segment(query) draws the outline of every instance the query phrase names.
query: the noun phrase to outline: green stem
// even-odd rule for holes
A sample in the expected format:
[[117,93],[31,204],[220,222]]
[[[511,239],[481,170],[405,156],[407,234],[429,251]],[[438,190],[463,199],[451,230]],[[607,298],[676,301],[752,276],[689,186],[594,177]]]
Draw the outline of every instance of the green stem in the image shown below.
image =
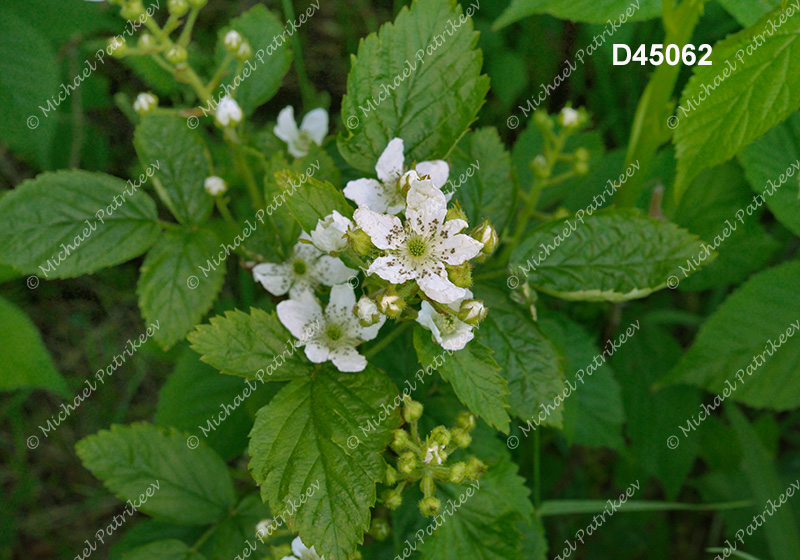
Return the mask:
[[396,328],[383,339],[375,344],[363,353],[366,358],[368,359],[372,357],[413,325],[413,322],[409,321],[404,323],[403,323]]
[[199,8],[192,8],[188,18],[184,27],[178,40],[178,44],[184,47],[187,47],[191,39],[192,31],[200,10]]
[[[215,533],[219,525],[215,523],[214,525],[210,526],[208,530],[202,535],[199,538],[189,550],[188,553],[196,552],[209,537]],[[188,556],[192,556],[189,553]]]
[[227,222],[231,223],[236,224],[236,220],[234,219],[227,206],[227,202],[221,197],[217,197],[215,200],[217,208],[221,215]]
[[[294,33],[291,38],[296,74],[297,74],[303,106],[306,112],[315,107],[318,96],[315,89],[308,78],[302,54],[302,44],[298,33]],[[285,18],[288,21],[294,21],[295,18],[292,0],[282,0],[282,5]]]
[[234,153],[235,161],[237,168],[244,178],[245,182],[251,201],[256,209],[260,209],[265,207],[265,202],[256,182],[254,177],[241,149],[238,139],[226,135],[231,148]]

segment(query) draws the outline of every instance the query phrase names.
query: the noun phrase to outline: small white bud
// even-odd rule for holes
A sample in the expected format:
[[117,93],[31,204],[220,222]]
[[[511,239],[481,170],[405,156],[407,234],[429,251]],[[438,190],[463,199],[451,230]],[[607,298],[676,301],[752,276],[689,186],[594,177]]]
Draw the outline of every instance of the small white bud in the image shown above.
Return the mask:
[[132,107],[138,114],[143,115],[149,114],[158,107],[158,99],[153,93],[139,93]]
[[580,124],[580,113],[576,110],[570,107],[565,107],[561,112],[558,118],[560,125],[564,127],[578,127]]
[[216,196],[221,194],[227,191],[227,185],[225,181],[220,177],[216,176],[210,176],[205,179],[204,186],[207,193],[212,196]]
[[215,119],[218,124],[223,127],[236,126],[243,120],[243,113],[237,102],[232,98],[228,96],[224,96],[218,103],[215,113]]
[[479,324],[486,316],[488,312],[487,310],[481,301],[472,299],[463,300],[458,314],[458,318],[465,323],[475,326]]
[[225,47],[229,52],[234,53],[239,49],[243,42],[242,36],[235,30],[231,30],[226,33],[223,42]]
[[366,296],[362,296],[357,303],[355,307],[354,312],[362,327],[367,327],[376,324],[380,319],[380,312],[377,305],[373,300]]

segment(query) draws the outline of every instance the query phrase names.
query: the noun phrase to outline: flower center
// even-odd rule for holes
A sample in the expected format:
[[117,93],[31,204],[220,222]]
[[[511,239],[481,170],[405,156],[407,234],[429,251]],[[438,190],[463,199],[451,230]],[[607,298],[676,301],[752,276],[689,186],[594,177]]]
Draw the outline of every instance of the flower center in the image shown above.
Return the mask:
[[298,276],[302,276],[306,274],[307,270],[307,266],[304,260],[300,259],[297,259],[293,261],[292,265],[294,273]]
[[301,151],[308,151],[312,142],[312,138],[309,132],[305,130],[300,130],[298,135],[295,141],[296,147]]
[[435,317],[435,322],[437,326],[442,334],[450,334],[456,330],[456,323],[455,319],[451,316],[447,315],[439,315]]
[[326,335],[330,340],[334,342],[342,338],[343,332],[341,326],[337,324],[329,324],[326,328]]
[[417,235],[413,235],[408,241],[407,246],[410,254],[415,257],[421,257],[426,253],[427,249],[427,245],[425,241],[422,237]]

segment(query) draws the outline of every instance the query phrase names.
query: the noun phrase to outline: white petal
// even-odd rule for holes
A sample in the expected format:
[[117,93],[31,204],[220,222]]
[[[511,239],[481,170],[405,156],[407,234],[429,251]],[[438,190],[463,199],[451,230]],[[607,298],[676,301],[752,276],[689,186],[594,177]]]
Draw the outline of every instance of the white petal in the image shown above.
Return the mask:
[[416,321],[424,327],[430,330],[436,342],[441,344],[442,341],[439,329],[434,320],[434,319],[438,313],[428,301],[422,301],[420,310],[416,319]]
[[274,295],[278,296],[286,294],[293,282],[293,278],[291,265],[284,263],[263,263],[255,266],[252,270],[253,277],[257,281],[269,292]]
[[399,138],[394,138],[389,143],[379,158],[376,165],[376,170],[378,177],[382,182],[386,183],[397,180],[403,173],[404,157],[403,153],[404,149],[403,139]]
[[369,341],[374,339],[378,334],[381,328],[384,324],[386,320],[386,315],[381,315],[378,322],[368,327],[359,327],[358,337],[363,341]]
[[422,162],[416,165],[416,170],[420,176],[425,175],[429,175],[434,185],[441,190],[447,182],[449,174],[449,165],[443,160],[434,160],[427,162]]
[[455,351],[463,349],[469,341],[474,339],[473,327],[461,321],[456,321],[456,330],[448,334],[442,336],[440,343],[443,349],[448,350]]
[[289,291],[289,295],[292,300],[301,299],[304,295],[309,294],[314,295],[314,288],[306,277],[302,279],[295,279],[294,283]]
[[299,558],[300,558],[309,550],[302,542],[301,537],[296,537],[292,542],[291,546],[293,554]]
[[417,275],[413,268],[400,256],[396,255],[389,255],[376,258],[368,269],[366,274],[376,274],[383,279],[395,284],[399,284],[412,279],[416,278]]
[[455,285],[448,279],[443,265],[437,261],[426,267],[427,274],[419,274],[417,277],[417,283],[422,291],[430,298],[440,303],[446,304],[451,303],[465,296],[466,290]]
[[439,229],[432,224],[435,219],[440,227],[444,222],[447,211],[447,205],[445,197],[441,190],[435,187],[430,180],[412,181],[407,197],[406,217],[412,230],[421,235],[427,237],[431,235],[434,229]]
[[322,314],[322,310],[312,293],[303,293],[299,299],[291,299],[280,302],[277,306],[277,314],[280,321],[290,332],[297,339],[305,342],[308,332],[307,328],[309,324],[319,319]]
[[319,283],[330,286],[346,282],[348,279],[358,274],[358,271],[347,267],[340,258],[323,255],[313,265],[312,275]]
[[384,250],[400,248],[405,238],[405,233],[401,221],[395,216],[381,214],[363,207],[361,207],[354,212],[354,219],[357,225],[367,233],[376,247]]
[[302,120],[300,129],[308,131],[315,143],[321,146],[324,139],[328,133],[329,123],[329,119],[327,111],[322,108],[317,108],[306,114]]
[[366,358],[360,354],[355,348],[347,346],[342,346],[331,351],[330,358],[333,364],[342,372],[359,372],[365,369],[367,362]]
[[[315,260],[324,254],[311,243],[297,242],[293,249],[293,259],[300,259],[304,261],[308,267],[312,267]],[[304,233],[300,236],[311,241],[311,237]]]
[[276,136],[285,142],[290,143],[294,141],[298,137],[299,133],[294,115],[294,111],[292,106],[287,106],[278,114],[277,123],[273,130]]
[[351,312],[355,305],[356,301],[354,289],[348,284],[340,284],[338,285],[334,285],[331,289],[329,304],[330,305],[342,307]]
[[450,265],[459,265],[477,256],[483,247],[482,243],[464,234],[457,234],[444,239],[439,239],[440,243],[436,249],[437,252],[436,257]]
[[377,180],[369,178],[364,178],[356,180],[349,181],[344,190],[345,197],[353,201],[359,206],[363,206],[380,213],[385,213],[388,208],[388,201],[382,186]]
[[328,347],[312,342],[305,345],[305,353],[307,358],[314,363],[322,363],[328,361],[330,356],[330,351]]

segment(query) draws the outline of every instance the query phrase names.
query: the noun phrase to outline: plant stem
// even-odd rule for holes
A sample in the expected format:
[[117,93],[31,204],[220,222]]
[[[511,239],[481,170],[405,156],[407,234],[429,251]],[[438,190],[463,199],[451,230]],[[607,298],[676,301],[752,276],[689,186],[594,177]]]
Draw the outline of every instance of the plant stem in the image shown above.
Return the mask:
[[403,323],[381,340],[364,352],[364,355],[367,359],[372,357],[409,328],[413,323],[412,321],[408,321]]
[[196,552],[209,537],[217,531],[218,525],[215,523],[214,525],[210,526],[208,530],[202,535],[199,538],[189,550],[188,553]]
[[[316,91],[308,78],[302,54],[302,44],[298,33],[294,33],[291,38],[295,69],[297,75],[303,106],[306,112],[311,109],[316,105],[318,96]],[[295,18],[292,0],[282,0],[282,7],[286,21],[294,21]]]
[[192,31],[200,10],[199,8],[192,8],[188,18],[184,27],[178,40],[178,44],[184,47],[187,47],[191,39],[191,35]]

